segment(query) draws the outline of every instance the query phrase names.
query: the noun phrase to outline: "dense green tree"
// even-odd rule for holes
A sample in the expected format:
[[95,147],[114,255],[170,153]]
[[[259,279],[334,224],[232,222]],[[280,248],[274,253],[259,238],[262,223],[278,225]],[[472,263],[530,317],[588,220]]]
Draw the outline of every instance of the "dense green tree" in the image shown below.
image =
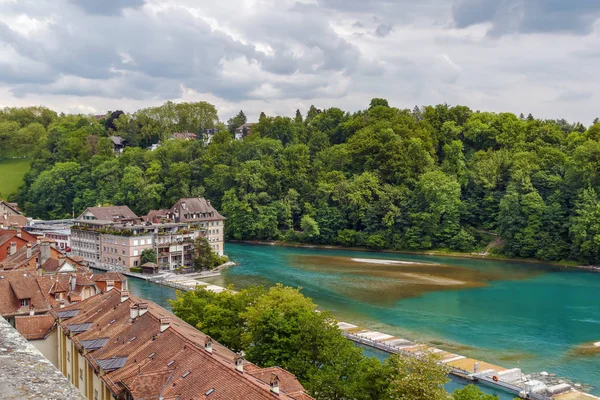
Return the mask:
[[177,300],[171,301],[173,313],[235,351],[243,350],[248,360],[262,367],[280,366],[295,374],[309,392],[319,400],[355,400],[406,399],[424,400],[447,398],[437,396],[445,392],[441,386],[445,381],[446,370],[436,364],[433,358],[409,358],[393,356],[384,363],[364,356],[361,349],[355,346],[343,336],[328,312],[317,312],[316,306],[310,299],[303,296],[297,289],[277,285],[266,291],[259,287],[244,289],[237,293],[228,290],[217,294],[200,288],[193,292],[177,293]]
[[[268,117],[263,114],[244,141],[236,141],[219,120],[214,106],[207,103],[167,103],[128,114],[112,113],[99,123],[93,116],[56,114],[45,108],[7,108],[0,110],[0,157],[28,154],[32,169],[26,174],[24,184],[13,197],[31,217],[66,216],[98,203],[125,204],[142,215],[152,208],[169,208],[180,196],[206,196],[228,218],[225,228],[226,238],[269,240],[278,239],[379,248],[408,249],[450,248],[460,251],[482,251],[485,245],[481,231],[498,234],[504,246],[494,249],[507,255],[554,260],[573,258],[588,263],[600,263],[600,255],[595,249],[594,212],[600,190],[600,125],[585,126],[560,119],[519,118],[509,113],[475,112],[466,107],[443,104],[406,110],[390,107],[384,99],[374,99],[367,109],[351,113],[332,107],[321,111],[312,105],[306,115]],[[203,133],[208,128],[218,129],[211,143],[167,140],[175,132]],[[48,187],[57,169],[76,163],[76,174],[69,169],[63,178],[70,182],[60,194]],[[117,157],[112,150],[111,134],[118,134],[128,142],[125,151]],[[229,129],[246,121],[241,112],[229,122]],[[160,140],[162,145],[154,151],[143,149]]]
[[213,269],[222,264],[227,260],[225,258],[218,255],[211,246],[205,237],[199,235],[193,242],[194,253],[193,251],[193,262],[194,268],[198,270],[207,269]]
[[488,394],[486,394],[480,389],[476,386],[471,384],[466,386],[463,388],[455,390],[452,396],[452,400],[499,400],[499,396]]
[[243,111],[241,109],[234,117],[230,118],[227,122],[227,127],[230,133],[234,133],[236,129],[247,122],[247,118]]
[[157,255],[155,250],[153,249],[146,249],[142,251],[141,256],[141,265],[145,264],[146,263],[157,263]]
[[385,397],[394,400],[446,400],[449,394],[444,390],[443,386],[448,380],[447,376],[448,370],[446,366],[436,364],[438,360],[434,354],[424,354],[420,357],[409,357],[397,355],[390,356],[385,362],[391,374],[391,381]]

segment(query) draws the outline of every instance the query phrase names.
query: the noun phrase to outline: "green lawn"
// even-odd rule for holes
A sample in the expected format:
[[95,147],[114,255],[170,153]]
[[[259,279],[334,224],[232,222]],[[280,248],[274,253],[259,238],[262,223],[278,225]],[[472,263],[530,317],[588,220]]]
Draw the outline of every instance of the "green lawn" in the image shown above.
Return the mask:
[[0,161],[0,198],[5,198],[10,194],[14,193],[23,182],[24,175],[30,170],[30,159],[4,159]]

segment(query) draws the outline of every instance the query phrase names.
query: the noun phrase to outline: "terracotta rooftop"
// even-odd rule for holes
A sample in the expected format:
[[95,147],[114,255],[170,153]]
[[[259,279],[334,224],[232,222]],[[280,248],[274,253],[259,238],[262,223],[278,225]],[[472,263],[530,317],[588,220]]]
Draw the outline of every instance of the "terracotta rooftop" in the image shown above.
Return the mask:
[[1,217],[0,215],[0,228],[4,228],[6,229],[11,228],[22,227],[26,226],[28,221],[26,217],[22,215],[5,215],[7,216],[2,215]]
[[46,338],[51,332],[55,324],[55,319],[52,315],[44,314],[45,315],[23,316],[19,316],[15,317],[15,327],[19,333],[21,333],[27,340],[37,340]]
[[188,132],[178,132],[172,134],[171,138],[176,139],[193,140],[197,139],[198,135],[194,133]]
[[[75,274],[49,275],[38,276],[35,271],[26,271],[17,270],[13,271],[0,271],[0,314],[6,317],[20,315],[28,315],[31,310],[37,314],[47,312],[60,306],[60,299],[55,298],[57,293],[67,293],[63,297],[68,305],[69,303],[67,296],[73,293],[70,289],[70,281]],[[29,299],[28,305],[22,305],[21,300]],[[71,297],[72,302],[76,300]]]
[[[69,332],[69,326],[92,323],[85,331],[72,336],[75,345],[81,349],[90,343],[96,343],[98,348],[89,350],[84,355],[116,396],[127,392],[134,398],[194,399],[227,400],[235,399],[256,400],[270,399],[295,400],[306,400],[311,399],[292,375],[278,368],[261,369],[245,361],[245,372],[237,371],[235,363],[237,355],[158,305],[132,296],[122,296],[122,292],[114,289],[106,293],[98,295],[73,305],[52,312],[54,316],[64,315],[69,311],[78,310],[77,315],[59,322],[64,332]],[[280,377],[280,392],[278,396],[271,392],[269,384],[273,372]],[[207,342],[212,343],[210,352],[205,347]],[[109,340],[93,341],[105,338]]]
[[110,281],[117,282],[121,281],[122,282],[128,280],[125,276],[118,272],[112,271],[106,271],[108,272],[98,274],[94,274],[89,278],[95,282],[99,282]]
[[[109,221],[124,219],[136,219],[138,218],[128,206],[108,206],[106,207],[89,207],[85,210],[89,212],[98,220]],[[81,219],[81,216],[78,218]]]
[[171,209],[170,212],[179,216],[178,219],[183,222],[190,221],[215,220],[224,220],[225,218],[211,205],[209,201],[204,198],[182,198],[176,202]]

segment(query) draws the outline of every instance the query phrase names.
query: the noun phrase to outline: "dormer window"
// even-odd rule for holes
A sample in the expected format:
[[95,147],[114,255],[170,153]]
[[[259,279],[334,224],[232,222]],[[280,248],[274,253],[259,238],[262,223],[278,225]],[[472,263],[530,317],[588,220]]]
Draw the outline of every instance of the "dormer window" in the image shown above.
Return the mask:
[[24,307],[29,306],[30,303],[30,299],[21,299],[21,306]]

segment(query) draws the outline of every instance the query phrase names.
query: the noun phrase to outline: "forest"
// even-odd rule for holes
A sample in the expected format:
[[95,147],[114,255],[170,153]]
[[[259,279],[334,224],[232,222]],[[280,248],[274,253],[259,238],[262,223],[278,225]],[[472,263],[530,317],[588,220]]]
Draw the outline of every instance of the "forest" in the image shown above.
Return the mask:
[[[49,219],[77,216],[86,207],[99,204],[127,205],[140,216],[151,209],[170,207],[179,197],[206,196],[226,218],[226,238],[240,240],[268,240],[416,251],[439,249],[466,252],[480,251],[493,240],[499,245],[493,251],[506,256],[600,264],[600,124],[597,119],[589,127],[561,119],[543,120],[530,115],[474,111],[464,106],[437,105],[402,109],[391,107],[385,99],[373,99],[367,108],[353,113],[334,108],[320,110],[313,106],[304,114],[297,110],[293,117],[262,115],[243,140],[234,140],[233,130],[247,121],[243,112],[222,123],[214,106],[205,102],[175,104],[171,102],[131,113],[111,112],[105,116],[63,115],[42,107],[0,109],[0,154],[17,148],[29,154],[31,168],[18,192],[10,196],[30,217]],[[202,139],[206,129],[216,132],[209,145],[204,140],[172,140],[172,132],[195,132]],[[114,134],[127,141],[123,154],[115,155],[110,138]],[[160,146],[153,151],[148,147],[159,142]]]

